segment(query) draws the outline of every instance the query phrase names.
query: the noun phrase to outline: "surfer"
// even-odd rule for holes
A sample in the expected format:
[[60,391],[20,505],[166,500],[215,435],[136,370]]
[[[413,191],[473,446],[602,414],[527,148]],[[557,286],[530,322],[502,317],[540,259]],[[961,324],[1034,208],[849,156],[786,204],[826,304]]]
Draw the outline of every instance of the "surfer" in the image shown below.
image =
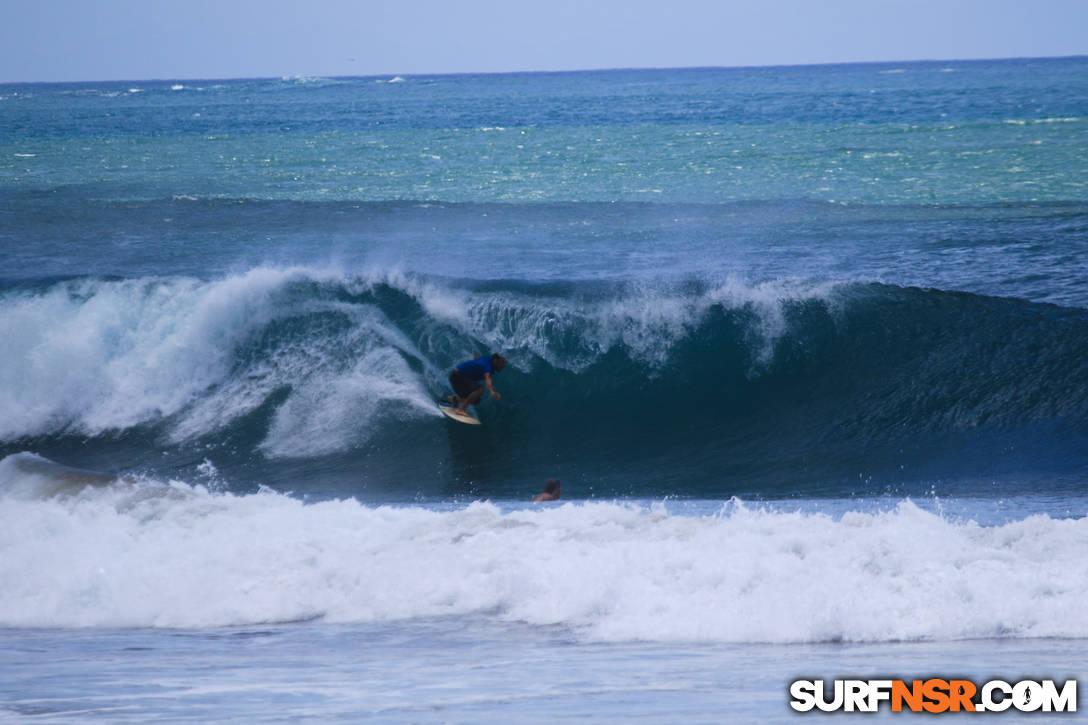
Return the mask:
[[553,478],[549,478],[546,482],[544,491],[536,495],[531,502],[536,502],[553,501],[558,500],[561,496],[561,485],[559,479]]
[[458,412],[465,413],[468,405],[476,405],[482,396],[483,390],[482,381],[491,395],[496,400],[501,400],[501,396],[494,388],[492,382],[492,375],[504,369],[507,361],[502,355],[495,353],[488,357],[477,356],[473,359],[460,364],[449,374],[449,381],[456,395],[448,397],[450,404],[456,406]]

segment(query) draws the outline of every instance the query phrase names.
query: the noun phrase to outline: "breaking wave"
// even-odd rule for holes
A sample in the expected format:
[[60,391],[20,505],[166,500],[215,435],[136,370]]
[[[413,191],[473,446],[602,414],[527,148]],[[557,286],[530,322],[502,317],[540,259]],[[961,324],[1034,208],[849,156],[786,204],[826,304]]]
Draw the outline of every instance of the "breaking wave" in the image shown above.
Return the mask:
[[[1088,311],[1010,299],[877,284],[780,281],[754,285],[731,281],[665,284],[464,282],[385,272],[358,275],[302,268],[259,268],[224,278],[69,279],[9,287],[0,294],[0,334],[8,343],[0,354],[0,453],[35,450],[68,463],[58,451],[105,443],[154,469],[154,456],[137,450],[213,450],[217,465],[327,458],[375,480],[449,478],[479,486],[492,479],[602,470],[598,493],[729,493],[737,480],[757,492],[807,481],[857,481],[857,476],[953,478],[971,471],[979,477],[1028,468],[1057,472],[1083,470],[1088,417]],[[482,404],[483,431],[452,430],[433,405],[447,391],[446,374],[461,359],[500,349],[513,363],[495,382],[505,397]]]

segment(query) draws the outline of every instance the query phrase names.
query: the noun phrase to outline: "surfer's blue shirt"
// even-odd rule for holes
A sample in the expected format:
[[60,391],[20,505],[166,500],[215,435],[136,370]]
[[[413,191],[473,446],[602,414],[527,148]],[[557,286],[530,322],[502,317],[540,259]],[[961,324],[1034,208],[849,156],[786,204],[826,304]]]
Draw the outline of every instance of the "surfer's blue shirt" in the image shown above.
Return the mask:
[[485,375],[494,373],[492,361],[489,357],[482,357],[464,362],[457,366],[456,369],[474,381],[479,381],[483,379]]

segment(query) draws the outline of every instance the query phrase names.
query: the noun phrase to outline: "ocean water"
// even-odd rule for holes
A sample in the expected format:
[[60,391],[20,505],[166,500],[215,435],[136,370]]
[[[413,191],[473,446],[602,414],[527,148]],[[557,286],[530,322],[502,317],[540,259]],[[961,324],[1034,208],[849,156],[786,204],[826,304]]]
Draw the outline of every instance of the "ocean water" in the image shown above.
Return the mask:
[[[556,722],[790,721],[788,683],[797,677],[1071,679],[1088,673],[1088,271],[1088,58],[766,68],[0,85],[0,651],[0,715],[15,722]],[[511,360],[478,410],[481,428],[451,424],[435,407],[457,362],[496,350]],[[561,503],[528,504],[549,476],[563,479]]]

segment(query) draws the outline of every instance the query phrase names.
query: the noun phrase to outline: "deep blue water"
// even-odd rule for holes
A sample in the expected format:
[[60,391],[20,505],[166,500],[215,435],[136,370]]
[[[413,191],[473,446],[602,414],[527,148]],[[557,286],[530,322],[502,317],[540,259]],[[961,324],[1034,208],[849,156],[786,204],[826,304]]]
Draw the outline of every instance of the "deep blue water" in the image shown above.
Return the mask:
[[[417,676],[403,642],[435,638],[426,658],[460,657],[477,645],[496,699],[432,698],[434,712],[498,721],[517,684],[495,680],[504,638],[541,661],[583,659],[595,692],[555,685],[605,722],[637,713],[670,720],[632,690],[645,685],[633,663],[652,654],[696,719],[714,719],[703,661],[744,677],[720,656],[752,657],[760,683],[737,713],[784,715],[781,651],[797,644],[924,642],[902,661],[963,661],[962,673],[996,674],[951,643],[981,637],[983,653],[1055,637],[1071,648],[1083,636],[1085,505],[1088,463],[1088,58],[799,67],[360,78],[0,85],[0,519],[0,621],[12,646],[94,659],[98,647],[150,652],[150,666],[171,674],[178,628],[228,672],[222,627],[273,627],[253,641],[315,645],[380,691],[445,686],[439,671]],[[5,697],[13,713],[169,720],[183,716],[148,691],[117,694],[131,660],[120,656],[115,673],[66,700],[45,685],[58,672],[27,656],[0,663],[14,671],[30,662],[39,676]],[[503,397],[479,405],[482,428],[453,425],[435,410],[456,362],[500,350],[512,364],[494,380]],[[326,691],[319,676],[295,714],[392,718],[411,706],[394,698],[371,706]],[[199,692],[190,700],[216,717],[275,718],[250,700],[232,705]],[[372,657],[403,663],[380,677],[329,640],[372,641]],[[542,510],[524,504],[547,477],[562,477],[567,504]],[[848,650],[811,660],[865,674]],[[587,712],[576,705],[529,708],[540,720]],[[250,653],[241,670],[251,678],[280,677]],[[625,673],[610,686],[592,673],[612,661]],[[95,628],[66,649],[71,626]],[[117,697],[98,702],[89,693],[105,685]],[[116,698],[142,702],[128,715]]]

